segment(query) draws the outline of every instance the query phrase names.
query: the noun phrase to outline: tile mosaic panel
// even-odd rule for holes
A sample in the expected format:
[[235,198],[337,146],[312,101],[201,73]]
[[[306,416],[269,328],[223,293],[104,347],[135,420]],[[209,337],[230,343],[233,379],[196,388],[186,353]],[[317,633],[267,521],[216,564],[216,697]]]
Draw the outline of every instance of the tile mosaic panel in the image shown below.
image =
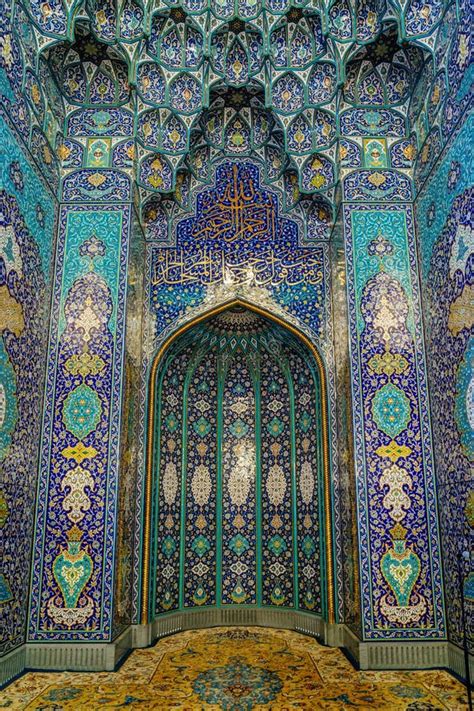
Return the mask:
[[133,235],[130,241],[126,306],[125,348],[123,372],[122,427],[117,508],[115,584],[113,638],[115,638],[132,619],[133,552],[135,529],[135,494],[138,476],[138,462],[137,431],[138,423],[142,344],[143,281],[144,245],[140,231],[132,228]]
[[[238,296],[265,307],[302,329],[310,338],[319,343],[328,368],[332,447],[335,441],[334,394],[332,387],[332,342],[328,331],[330,302],[327,297],[327,248],[321,245],[301,246],[298,225],[281,217],[277,193],[260,186],[258,167],[245,162],[227,162],[218,170],[216,187],[196,194],[196,216],[177,223],[175,245],[157,242],[150,245],[148,252],[150,279],[149,312],[145,304],[145,315],[148,331],[143,340],[147,344],[142,380],[146,384],[149,360],[159,344],[182,323],[211,307]],[[340,555],[339,512],[337,504],[334,511],[336,555]],[[334,498],[337,502],[337,458],[333,459]],[[342,587],[341,570],[339,566],[336,573],[338,601]],[[138,598],[139,580],[135,577],[135,602]],[[137,501],[137,517],[141,508],[139,490]],[[136,557],[136,571],[141,568]]]
[[60,216],[46,388],[46,403],[41,450],[40,479],[31,590],[29,640],[89,639],[106,640],[111,639],[112,625],[113,570],[115,536],[123,350],[130,210],[129,205],[85,206],[62,206]]
[[219,287],[246,284],[256,287],[295,317],[308,325],[316,336],[322,335],[325,326],[322,308],[324,301],[324,258],[321,246],[300,246],[298,240],[298,227],[296,223],[280,216],[277,194],[261,186],[258,167],[248,162],[238,163],[226,162],[216,170],[215,187],[197,194],[196,216],[179,222],[176,231],[176,246],[152,247],[151,262],[151,307],[156,317],[156,337],[160,334],[187,309],[198,306]]
[[[397,47],[395,34],[376,40],[386,19],[384,5],[372,10],[337,0],[323,19],[320,9],[289,10],[273,0],[263,4],[239,3],[235,23],[229,23],[231,4],[175,8],[187,22],[176,22],[137,3],[97,12],[95,2],[81,8],[56,0],[47,6],[6,2],[0,17],[0,77],[6,109],[15,120],[15,128],[54,189],[59,185],[59,155],[66,152],[63,168],[84,168],[67,176],[63,184],[66,200],[130,200],[129,176],[106,167],[133,167],[135,122],[139,128],[139,177],[148,190],[175,191],[175,205],[191,210],[197,182],[210,184],[210,150],[232,156],[259,152],[263,175],[282,190],[282,206],[294,208],[295,221],[281,219],[276,194],[260,187],[257,167],[237,168],[236,181],[219,173],[217,184],[199,195],[195,217],[179,223],[177,244],[152,246],[154,339],[159,340],[196,309],[221,301],[240,284],[258,301],[281,311],[322,343],[328,366],[332,366],[332,351],[328,341],[327,256],[323,248],[298,244],[297,211],[301,188],[311,192],[330,189],[337,177],[335,158],[337,131],[359,141],[344,141],[349,167],[359,166],[362,154],[366,170],[355,173],[344,183],[346,200],[412,200],[412,187],[407,171],[412,167],[415,133],[419,152],[415,175],[418,187],[428,179],[441,150],[471,102],[472,65],[467,30],[470,8],[465,0],[455,4],[413,0],[393,9],[405,47]],[[76,358],[68,372],[57,376],[64,388],[60,429],[83,444],[66,446],[78,468],[50,474],[65,483],[59,497],[65,516],[78,527],[93,512],[96,493],[85,464],[99,455],[94,446],[83,445],[104,425],[106,374],[99,361],[105,353],[110,359],[122,334],[121,307],[107,279],[94,291],[83,274],[72,276],[58,272],[71,298],[63,306],[73,319],[81,289],[97,310],[94,298],[104,297],[111,316],[105,325],[98,315],[97,332],[82,326],[67,345],[71,330],[67,315],[53,323],[63,358]],[[454,411],[448,436],[457,440],[449,454],[469,456],[470,345],[466,339],[470,290],[465,216],[472,198],[464,189],[437,214],[445,229],[424,231],[427,246],[422,255],[431,275],[442,275],[427,299],[434,308],[448,281],[439,251],[440,234],[457,231],[449,261],[449,281],[464,281],[440,319],[455,354],[455,374],[446,375],[433,359],[434,393],[449,379],[443,393]],[[391,449],[418,420],[423,424],[424,373],[418,350],[419,312],[408,314],[404,328],[412,335],[412,361],[407,350],[397,361],[378,350],[372,363],[366,413],[376,430],[392,440],[385,450],[391,460],[411,447]],[[29,233],[36,236],[48,223],[48,207],[17,178],[24,168],[11,165],[11,186]],[[195,150],[189,152],[189,125],[167,109],[190,115],[200,111],[210,97],[209,72],[234,92],[226,95],[226,116],[214,96],[211,112],[202,112]],[[83,586],[100,585],[94,551],[81,548],[75,529],[52,574],[56,584],[74,555],[91,574]],[[359,285],[369,306],[358,323],[364,338],[390,338],[371,311],[387,284],[378,284],[371,296],[367,285]],[[89,15],[99,60],[89,56],[88,77],[74,50],[85,48],[73,13]],[[17,375],[5,343],[0,355],[10,389],[2,427],[6,450],[15,413],[11,386]],[[255,97],[240,105],[237,91],[248,100],[253,76],[264,85],[272,109],[283,117],[283,137],[274,131],[272,112]],[[405,502],[417,495],[398,471],[399,490],[385,479],[387,503],[397,494]],[[94,274],[103,255],[98,235],[91,235],[86,251]],[[89,606],[83,592],[61,588],[70,610]],[[407,279],[398,272],[395,294],[410,301],[414,272]],[[286,159],[316,149],[326,151],[285,172]],[[464,161],[451,160],[447,191],[455,192]],[[364,44],[364,60],[354,74],[348,61],[356,42]],[[22,257],[7,234],[6,271]],[[337,79],[347,68],[347,80],[339,98],[347,102],[336,118]],[[37,238],[46,282],[49,266],[48,242]],[[404,360],[414,369],[414,357],[422,381],[414,384],[403,369]],[[393,546],[401,556],[415,542],[392,536]],[[213,23],[212,55],[204,51],[206,28]],[[413,591],[428,584],[423,560]],[[178,172],[176,154],[187,154],[188,173]],[[67,117],[57,80],[65,97],[79,108]],[[123,105],[136,84],[138,97],[133,111]],[[7,313],[15,312],[10,291],[2,291]],[[136,57],[128,78],[121,53]],[[374,239],[374,256],[381,261],[385,244]],[[60,140],[62,124],[78,142]],[[217,220],[203,236],[198,230],[218,213]],[[5,578],[1,588],[6,601],[13,589]],[[389,557],[384,559],[380,581],[386,583]],[[236,236],[242,226],[252,228],[240,243]],[[462,508],[469,510],[468,490],[462,489]],[[103,355],[87,349],[98,338]],[[105,63],[99,38],[112,53]],[[449,471],[441,471],[440,487],[447,485]],[[430,450],[423,430],[420,447]],[[452,619],[459,634],[458,608]],[[146,152],[160,148],[168,157]],[[401,109],[412,93],[408,113]],[[429,454],[424,458],[430,484]],[[403,513],[386,503],[393,516]],[[373,61],[378,51],[387,63]],[[271,246],[258,230],[271,235]],[[48,58],[40,51],[51,44]],[[415,576],[418,563],[410,557]],[[87,344],[79,354],[80,338]]]
[[217,354],[198,350],[196,358],[202,358],[191,376],[187,393],[186,491],[186,510],[185,514],[186,528],[184,571],[183,577],[184,591],[183,605],[187,607],[216,604],[216,574],[217,566],[216,555],[217,551],[216,540],[217,515],[216,510],[218,498],[217,485],[217,378]]
[[262,511],[261,524],[262,546],[262,605],[284,605],[288,607],[294,607],[294,559],[296,551],[295,531],[296,523],[292,506],[295,499],[295,451],[292,447],[292,432],[294,432],[294,403],[289,399],[294,395],[291,391],[291,377],[287,363],[282,367],[285,359],[283,351],[275,347],[273,355],[275,360],[265,353],[260,362],[260,401],[261,415],[259,423],[260,430],[258,436],[261,473],[260,491]]
[[298,594],[298,604],[300,609],[323,614],[325,603],[325,590],[321,576],[322,564],[321,557],[323,534],[323,518],[321,514],[321,481],[317,474],[320,467],[321,433],[318,377],[304,353],[289,353],[289,369],[293,373],[295,470],[295,505],[298,513],[297,524]]
[[473,268],[474,264],[473,220],[474,194],[471,186],[474,167],[472,144],[474,121],[472,115],[459,127],[424,186],[416,202],[419,236],[419,248],[425,311],[429,379],[442,542],[445,565],[445,588],[449,639],[460,647],[464,643],[464,625],[460,589],[464,587],[466,635],[473,640],[474,598],[472,587],[473,572],[474,526],[473,510],[474,492],[472,474],[473,450],[472,396],[474,325],[472,315],[474,292]]
[[333,327],[335,336],[335,362],[336,374],[338,446],[340,466],[340,479],[341,533],[343,552],[341,557],[344,585],[344,621],[355,633],[359,638],[361,635],[360,611],[359,572],[358,561],[359,557],[357,529],[357,511],[354,505],[357,496],[354,469],[352,422],[351,379],[348,334],[348,324],[346,290],[346,273],[344,247],[342,236],[342,225],[339,221],[336,226],[331,253],[332,275],[332,295],[334,303]]
[[37,44],[34,31],[22,8],[16,3],[3,3],[0,9],[0,78],[1,114],[9,117],[18,141],[28,148],[33,159],[48,181],[50,187],[56,192],[59,182],[60,165],[55,152],[61,136],[61,126],[64,116],[64,101],[56,86],[52,71],[44,60],[39,60]]
[[320,427],[319,386],[307,361],[310,357],[284,329],[246,310],[230,310],[191,330],[172,344],[161,373],[157,375],[158,391],[155,450],[155,500],[153,548],[155,559],[155,610],[158,614],[172,609],[222,605],[253,605],[303,609],[322,613],[325,588],[321,557],[320,491],[322,467],[318,452]]
[[160,378],[160,401],[158,450],[159,454],[158,477],[158,494],[156,518],[156,589],[155,596],[156,602],[155,613],[178,609],[180,604],[180,556],[182,481],[181,473],[183,453],[182,439],[183,427],[183,391],[189,359],[192,350],[189,346],[174,360],[167,364]]
[[55,214],[56,203],[52,194],[32,167],[23,148],[5,120],[0,125],[0,436],[0,655],[8,652],[24,642],[27,619],[27,602],[38,459],[37,442],[40,436],[46,338],[49,301],[51,258],[54,248]]
[[222,566],[222,604],[255,604],[257,600],[257,562],[256,558],[257,544],[256,540],[257,518],[257,472],[255,428],[255,390],[254,375],[250,370],[248,361],[242,353],[238,352],[234,356],[223,375],[222,450],[222,531],[223,543]]
[[442,638],[445,632],[437,515],[420,308],[412,210],[408,205],[348,205],[344,208],[349,310],[355,458],[358,488],[360,570],[364,637],[368,639]]

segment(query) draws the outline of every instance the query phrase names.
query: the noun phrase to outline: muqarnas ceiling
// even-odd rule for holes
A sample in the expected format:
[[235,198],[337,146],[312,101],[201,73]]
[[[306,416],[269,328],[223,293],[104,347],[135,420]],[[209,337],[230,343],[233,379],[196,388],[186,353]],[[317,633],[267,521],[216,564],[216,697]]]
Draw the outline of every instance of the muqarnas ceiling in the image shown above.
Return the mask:
[[[445,7],[439,0],[397,2],[341,0],[321,2],[198,0],[149,3],[127,0],[123,2],[39,2],[30,0],[17,12],[32,22],[37,61],[47,64],[60,90],[66,113],[63,153],[68,155],[62,166],[66,171],[87,165],[85,141],[75,137],[73,127],[101,111],[114,114],[114,124],[122,126],[122,143],[114,142],[113,154],[106,166],[127,170],[137,182],[145,225],[149,214],[163,213],[167,225],[192,206],[191,196],[199,184],[211,184],[215,163],[227,157],[250,157],[263,166],[265,180],[281,192],[283,209],[299,212],[305,221],[312,220],[311,234],[327,238],[339,196],[338,184],[346,171],[363,165],[361,146],[350,135],[390,136],[393,168],[409,174],[417,151],[410,134],[409,107],[413,88],[428,56],[434,49]],[[102,126],[96,118],[96,135],[111,136],[110,121]],[[367,118],[368,108],[379,113]]]

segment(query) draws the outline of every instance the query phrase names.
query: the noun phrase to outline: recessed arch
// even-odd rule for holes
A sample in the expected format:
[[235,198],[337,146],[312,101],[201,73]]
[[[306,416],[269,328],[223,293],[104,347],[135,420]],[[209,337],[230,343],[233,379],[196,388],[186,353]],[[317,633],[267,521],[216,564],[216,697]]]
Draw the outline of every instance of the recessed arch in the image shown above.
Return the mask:
[[161,344],[152,361],[149,372],[149,381],[147,423],[147,436],[145,470],[143,540],[142,555],[141,623],[146,625],[149,621],[151,553],[152,519],[153,471],[155,442],[154,425],[156,398],[157,394],[156,383],[158,369],[170,347],[176,340],[198,325],[230,309],[243,308],[285,329],[308,349],[314,359],[319,378],[321,402],[321,433],[323,496],[325,546],[325,570],[327,581],[327,595],[326,600],[327,622],[335,623],[334,557],[333,552],[332,491],[331,492],[328,394],[326,370],[323,359],[316,345],[305,333],[296,326],[265,308],[260,307],[241,297],[237,297],[227,301],[196,316],[180,326]]

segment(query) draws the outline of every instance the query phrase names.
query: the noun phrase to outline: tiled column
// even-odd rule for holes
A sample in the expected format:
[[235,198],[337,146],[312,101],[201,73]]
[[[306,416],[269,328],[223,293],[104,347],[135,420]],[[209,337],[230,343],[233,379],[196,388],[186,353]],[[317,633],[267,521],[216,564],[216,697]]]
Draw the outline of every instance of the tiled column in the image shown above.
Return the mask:
[[116,532],[122,378],[124,349],[127,272],[131,212],[129,179],[117,170],[85,170],[71,174],[63,183],[63,202],[60,213],[51,321],[34,554],[31,592],[29,641],[111,641],[113,635],[114,549]]
[[[425,362],[412,206],[410,200],[410,181],[394,171],[360,171],[351,173],[345,184],[344,220],[352,379],[354,445],[359,533],[362,634],[364,640],[438,640],[444,638],[445,630],[438,526]],[[390,201],[380,201],[380,191],[375,184],[395,187]]]

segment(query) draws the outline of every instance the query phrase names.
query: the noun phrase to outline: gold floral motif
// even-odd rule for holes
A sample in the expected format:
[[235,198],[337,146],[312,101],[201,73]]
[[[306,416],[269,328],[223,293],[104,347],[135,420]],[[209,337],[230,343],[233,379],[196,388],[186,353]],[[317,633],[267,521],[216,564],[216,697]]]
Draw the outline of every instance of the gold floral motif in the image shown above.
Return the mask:
[[198,530],[202,530],[207,526],[207,522],[206,519],[203,514],[199,514],[196,520],[196,526]]
[[11,34],[7,34],[0,38],[0,53],[8,69],[11,69],[14,60],[13,59],[11,40]]
[[385,176],[378,172],[374,172],[369,175],[368,180],[371,184],[378,188],[379,187],[384,184],[386,180],[386,176]]
[[9,510],[8,503],[6,498],[5,493],[1,488],[0,490],[0,530],[4,526],[8,518],[9,514]]
[[274,529],[277,530],[281,528],[283,524],[281,517],[277,514],[272,517],[271,524]]
[[422,162],[425,163],[427,162],[430,154],[430,147],[428,143],[425,143],[420,154]]
[[466,504],[464,512],[468,523],[470,527],[474,529],[474,489],[471,489]]
[[105,366],[105,363],[101,357],[95,354],[92,354],[86,351],[78,355],[71,356],[65,363],[65,369],[73,375],[80,375],[83,377],[90,375],[96,375],[100,373]]
[[90,184],[95,187],[99,187],[106,181],[106,177],[102,174],[98,172],[91,174],[87,179]]
[[416,154],[416,150],[414,144],[410,143],[402,149],[402,151],[406,159],[411,161],[415,158]]
[[374,355],[369,361],[368,366],[373,372],[379,375],[384,374],[389,376],[395,373],[400,375],[407,370],[409,363],[401,354],[394,354],[387,350],[383,355]]
[[375,452],[379,457],[386,458],[390,459],[392,462],[396,462],[400,458],[405,458],[409,456],[412,451],[408,446],[402,445],[397,444],[395,440],[392,440],[388,445],[384,445],[377,448]]
[[94,447],[90,446],[85,446],[80,440],[75,446],[69,446],[62,450],[62,455],[67,459],[73,459],[76,463],[80,464],[86,459],[90,458],[91,459],[95,457],[98,453],[98,452]]
[[44,145],[42,149],[43,157],[45,164],[49,165],[52,163],[53,159],[52,153],[47,145]]
[[66,160],[69,156],[71,152],[70,148],[69,148],[64,144],[60,144],[57,149],[57,155],[60,160]]
[[345,146],[341,145],[340,144],[339,151],[339,156],[340,160],[342,160],[346,157],[348,153],[348,149]]
[[22,304],[10,295],[8,288],[5,284],[0,287],[0,333],[7,329],[13,333],[16,337],[20,336],[25,327]]
[[464,329],[470,329],[474,323],[474,285],[466,285],[463,290],[460,296],[450,305],[448,323],[448,328],[455,337]]
[[469,50],[469,35],[462,33],[459,36],[458,53],[457,64],[459,68],[461,68],[467,65],[466,61],[468,58],[470,53]]

